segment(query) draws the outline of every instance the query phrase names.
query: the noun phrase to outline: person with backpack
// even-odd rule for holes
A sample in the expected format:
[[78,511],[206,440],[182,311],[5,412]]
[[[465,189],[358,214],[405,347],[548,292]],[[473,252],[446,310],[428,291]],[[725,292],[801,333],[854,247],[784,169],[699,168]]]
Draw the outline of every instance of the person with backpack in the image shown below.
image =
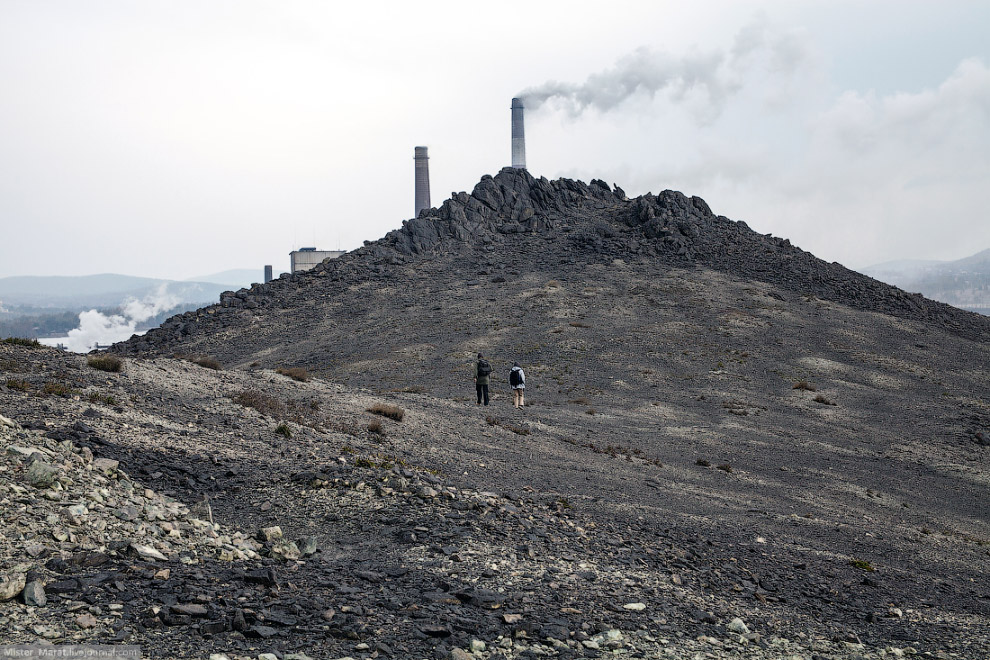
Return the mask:
[[509,382],[513,392],[513,402],[515,408],[520,409],[524,406],[525,378],[524,370],[515,361],[509,375]]
[[475,379],[478,401],[478,405],[481,405],[483,400],[485,406],[489,406],[489,391],[490,375],[492,371],[491,365],[484,359],[483,355],[479,352],[476,367],[476,374]]

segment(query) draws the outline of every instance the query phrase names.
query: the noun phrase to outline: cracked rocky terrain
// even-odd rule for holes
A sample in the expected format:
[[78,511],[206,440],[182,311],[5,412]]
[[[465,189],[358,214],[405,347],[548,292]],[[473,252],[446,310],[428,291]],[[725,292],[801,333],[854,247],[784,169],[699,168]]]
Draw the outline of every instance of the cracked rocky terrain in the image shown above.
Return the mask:
[[[630,200],[602,183],[535,180],[525,172],[504,171],[374,243],[314,270],[222,296],[220,304],[168,320],[160,329],[113,347],[123,370],[110,373],[88,366],[86,356],[0,343],[0,516],[0,637],[9,642],[138,644],[148,657],[419,658],[887,658],[891,657],[984,658],[990,653],[990,524],[989,320],[889,287],[712,213],[702,200],[671,192]],[[493,405],[477,407],[471,381],[474,354],[481,351],[496,367]],[[527,407],[513,410],[505,376],[514,359],[527,370]]]

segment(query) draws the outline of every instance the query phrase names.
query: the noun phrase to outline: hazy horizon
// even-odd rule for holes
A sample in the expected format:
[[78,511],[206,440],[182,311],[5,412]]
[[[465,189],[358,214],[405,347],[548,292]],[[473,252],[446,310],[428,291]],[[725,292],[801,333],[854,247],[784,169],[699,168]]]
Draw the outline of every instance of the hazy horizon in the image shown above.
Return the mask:
[[907,3],[715,1],[694,7],[672,2],[617,2],[601,13],[597,5],[507,2],[493,8],[442,2],[337,8],[315,2],[97,3],[0,1],[0,232],[0,276],[116,274],[183,280],[208,272],[273,265],[276,274],[288,271],[288,253],[294,248],[353,249],[400,226],[413,212],[413,146],[428,146],[434,206],[510,163],[509,100],[526,97],[527,161],[533,176],[605,179],[633,195],[672,189],[703,197],[715,212],[781,237],[822,258],[859,269],[893,260],[956,260],[990,247],[990,47],[985,37],[990,8],[983,2]]

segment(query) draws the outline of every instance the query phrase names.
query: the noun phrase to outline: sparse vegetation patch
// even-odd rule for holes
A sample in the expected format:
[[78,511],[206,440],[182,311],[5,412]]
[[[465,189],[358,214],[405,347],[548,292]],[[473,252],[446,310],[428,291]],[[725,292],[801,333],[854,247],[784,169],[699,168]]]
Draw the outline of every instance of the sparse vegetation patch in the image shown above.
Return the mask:
[[104,394],[97,392],[92,392],[87,397],[87,401],[91,403],[99,403],[110,406],[118,405],[118,401],[115,396],[108,394]]
[[384,435],[385,433],[384,426],[381,421],[376,419],[369,422],[367,426],[367,430],[371,433],[379,435]]
[[286,423],[282,422],[275,429],[275,433],[282,436],[286,438],[291,438],[292,434],[291,430]]
[[32,339],[17,337],[8,337],[0,340],[1,343],[26,347],[31,348],[39,348],[43,345],[36,339]]
[[813,400],[818,403],[825,405],[829,405],[833,406],[838,405],[822,395],[818,394]]
[[869,572],[874,572],[875,568],[868,561],[857,559],[850,559],[848,563],[849,565],[862,570]]
[[793,385],[792,389],[799,390],[809,391],[813,392],[816,391],[816,387],[804,380],[802,380]]

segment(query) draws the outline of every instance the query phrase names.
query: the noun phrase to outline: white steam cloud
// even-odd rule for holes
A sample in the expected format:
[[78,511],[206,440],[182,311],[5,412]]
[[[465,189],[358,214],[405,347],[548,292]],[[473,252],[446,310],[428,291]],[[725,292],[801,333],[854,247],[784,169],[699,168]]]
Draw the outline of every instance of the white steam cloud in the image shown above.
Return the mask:
[[136,325],[180,304],[179,298],[167,292],[167,284],[163,284],[154,292],[141,300],[131,299],[124,302],[121,315],[106,315],[94,309],[79,314],[79,327],[69,331],[65,347],[70,351],[82,353],[90,351],[97,345],[107,345],[130,338],[136,331]]
[[737,34],[731,49],[697,52],[680,57],[642,47],[621,58],[609,69],[593,74],[580,84],[551,81],[525,90],[518,94],[527,110],[535,110],[548,103],[568,111],[574,117],[590,109],[606,112],[616,108],[632,97],[640,94],[651,99],[664,92],[672,103],[695,102],[702,111],[695,115],[700,122],[712,121],[720,115],[728,99],[742,90],[755,72],[770,75],[785,85],[810,58],[804,41],[798,33],[776,31],[764,20],[749,24]]

